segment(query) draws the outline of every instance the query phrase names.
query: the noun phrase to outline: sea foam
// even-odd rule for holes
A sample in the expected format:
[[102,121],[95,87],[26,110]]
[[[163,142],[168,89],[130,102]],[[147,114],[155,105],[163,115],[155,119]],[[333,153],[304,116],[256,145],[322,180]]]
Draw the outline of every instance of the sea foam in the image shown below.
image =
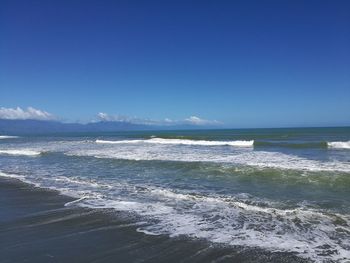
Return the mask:
[[145,147],[147,146],[138,147],[129,145],[128,147],[111,147],[99,149],[74,150],[64,153],[69,156],[91,156],[99,158],[141,161],[165,161],[188,162],[197,162],[220,163],[226,164],[234,166],[239,165],[266,168],[270,168],[312,171],[333,171],[350,172],[350,162],[330,161],[325,162],[303,158],[295,155],[277,152],[261,151],[254,151],[248,148],[240,149],[239,151],[231,152],[209,151],[205,149],[184,149],[180,151],[165,147]]
[[25,178],[25,176],[16,174],[9,173],[5,173],[0,171],[0,176],[3,177],[13,178],[15,179],[24,180]]
[[250,140],[246,141],[242,140],[232,141],[215,141],[199,140],[177,139],[150,138],[152,139],[144,140],[122,140],[118,141],[100,140],[96,140],[96,143],[115,144],[126,144],[143,143],[162,144],[183,145],[187,145],[208,146],[225,146],[246,147],[252,147],[254,144],[254,140]]
[[7,139],[18,138],[18,136],[14,136],[4,135],[0,135],[0,139]]
[[329,142],[327,143],[328,147],[332,148],[343,149],[350,149],[350,141],[346,141],[344,142],[341,141],[337,142]]
[[[350,244],[347,238],[350,221],[349,216],[300,206],[292,208],[282,208],[278,203],[257,199],[253,197],[245,198],[238,195],[234,196],[211,194],[194,193],[151,185],[146,186],[142,185],[142,192],[138,193],[138,198],[115,195],[116,190],[121,189],[133,193],[138,186],[120,180],[111,182],[110,188],[106,188],[103,180],[99,182],[84,178],[71,178],[60,176],[55,178],[45,177],[31,178],[36,182],[40,181],[39,186],[58,190],[65,194],[70,193],[76,200],[66,203],[66,206],[79,206],[97,209],[113,208],[118,211],[137,214],[141,216],[137,231],[150,235],[159,235],[166,234],[174,237],[183,235],[195,238],[202,238],[215,243],[237,246],[257,247],[273,251],[281,251],[295,253],[302,257],[319,262],[333,260],[344,263],[350,255],[348,248]],[[0,172],[0,176],[12,177],[22,179],[21,175],[13,175]]]
[[41,154],[41,152],[40,151],[36,151],[28,149],[9,149],[5,150],[0,150],[0,154],[11,155],[15,155],[32,156],[37,156]]
[[[258,247],[274,251],[286,251],[296,253],[303,257],[312,259],[316,261],[329,260],[337,260],[343,263],[350,254],[347,249],[348,243],[339,235],[336,239],[337,231],[350,231],[349,227],[335,224],[336,220],[349,223],[349,218],[343,215],[326,213],[302,208],[288,209],[273,208],[267,202],[263,208],[251,201],[247,203],[243,200],[232,198],[223,198],[219,196],[205,196],[177,193],[169,189],[150,188],[146,194],[159,201],[145,203],[144,201],[116,199],[111,199],[107,197],[89,198],[84,197],[68,204],[94,208],[112,208],[118,211],[132,212],[142,216],[142,220],[149,219],[148,223],[136,230],[149,235],[156,235],[167,234],[173,237],[184,235],[195,238],[203,238],[215,243],[221,243],[236,246]],[[326,245],[337,253],[327,255],[322,246]],[[186,209],[189,204],[192,209]],[[155,218],[157,223],[152,223]]]

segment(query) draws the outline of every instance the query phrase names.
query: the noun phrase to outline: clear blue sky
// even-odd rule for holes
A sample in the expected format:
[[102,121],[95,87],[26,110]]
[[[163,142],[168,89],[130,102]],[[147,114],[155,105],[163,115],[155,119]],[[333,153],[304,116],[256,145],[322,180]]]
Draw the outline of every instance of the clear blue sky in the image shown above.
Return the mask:
[[44,110],[69,120],[88,119],[101,112],[155,119],[171,118],[180,120],[192,115],[211,120],[219,120],[232,127],[263,127],[333,125],[350,125],[350,1],[283,0],[269,1],[178,1],[116,1],[73,1],[30,1],[2,0],[0,6],[0,107],[33,107]]

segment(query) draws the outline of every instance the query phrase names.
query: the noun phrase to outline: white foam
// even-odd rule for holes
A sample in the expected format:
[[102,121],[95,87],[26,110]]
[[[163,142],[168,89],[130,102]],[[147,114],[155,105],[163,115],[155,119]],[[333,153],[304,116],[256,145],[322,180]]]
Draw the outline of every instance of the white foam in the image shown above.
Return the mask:
[[98,139],[94,142],[102,144],[126,144],[137,143],[144,142],[144,140],[121,140],[117,141],[101,140]]
[[[70,156],[92,156],[98,158],[105,158],[126,160],[163,161],[198,162],[223,163],[230,165],[250,166],[254,167],[298,170],[311,171],[330,171],[350,172],[350,163],[346,161],[334,159],[322,160],[315,160],[295,155],[278,152],[264,151],[256,151],[251,147],[183,147],[179,142],[192,143],[206,143],[210,142],[214,145],[217,141],[200,141],[169,139],[152,138],[147,140],[132,140],[110,141],[99,140],[93,141],[87,141],[50,142],[43,145],[29,144],[24,144],[18,149],[1,149],[0,154],[37,156],[44,152],[60,152]],[[246,142],[253,143],[253,141],[231,141],[232,146],[236,143],[243,145]],[[226,143],[228,142],[219,141],[221,143]]]
[[127,144],[144,143],[161,144],[182,145],[208,146],[225,146],[246,147],[252,147],[254,143],[254,140],[245,141],[241,140],[233,141],[213,141],[199,140],[177,139],[150,138],[152,139],[144,140],[122,140],[116,141],[100,140],[96,140],[96,143],[115,144]]
[[36,186],[36,187],[40,187],[40,185],[39,184],[32,181],[26,178],[26,176],[18,174],[9,173],[5,173],[0,171],[0,176],[9,178],[16,179],[28,184]]
[[[282,251],[298,253],[300,256],[318,261],[330,259],[344,262],[350,255],[348,248],[349,242],[344,238],[340,241],[335,238],[341,228],[345,233],[349,233],[350,218],[348,216],[326,213],[299,208],[286,210],[268,207],[268,208],[233,200],[231,201],[215,197],[208,197],[192,196],[184,194],[178,194],[166,189],[153,189],[150,194],[164,194],[168,199],[164,202],[151,202],[147,203],[134,201],[100,199],[88,200],[84,199],[80,205],[95,208],[113,208],[119,211],[133,212],[157,222],[137,228],[137,231],[152,235],[168,234],[173,237],[183,235],[195,238],[203,238],[213,242],[239,246],[257,247],[274,251]],[[327,250],[321,247],[325,245],[329,246],[329,250],[336,250],[335,254],[321,255]],[[344,221],[347,225],[338,225],[333,222],[338,218]],[[183,205],[179,202],[188,201]]]
[[5,173],[0,171],[0,176],[4,177],[13,178],[21,180],[24,180],[25,178],[25,176],[16,174]]
[[339,142],[329,142],[327,143],[328,147],[332,148],[343,149],[350,149],[350,141],[341,142],[341,141]]
[[85,195],[84,197],[82,197],[78,199],[65,203],[65,204],[63,205],[67,207],[78,203],[85,199],[86,199]]
[[136,231],[142,233],[143,233],[147,235],[150,235],[157,236],[162,234],[152,232],[145,229],[139,228],[137,228]]
[[213,146],[232,146],[245,147],[249,147],[253,146],[254,142],[253,140],[247,141],[238,140],[236,141],[215,141],[197,140],[177,139],[167,139],[157,138],[154,138],[144,141],[148,143],[165,144],[173,144],[178,145],[176,144],[183,145],[192,145]]
[[264,168],[269,168],[286,169],[312,171],[333,171],[350,172],[350,163],[333,160],[327,161],[321,161],[304,158],[294,155],[277,152],[261,151],[254,151],[248,148],[245,148],[238,151],[227,152],[208,150],[181,149],[177,148],[165,147],[167,145],[162,145],[151,147],[128,146],[124,147],[96,149],[76,150],[64,153],[70,156],[93,156],[97,158],[105,158],[125,160],[141,160],[148,161],[152,160],[165,161],[198,162],[223,163],[230,165],[240,165]]
[[18,136],[12,136],[4,135],[0,135],[0,139],[7,139],[18,138]]
[[52,179],[57,182],[61,182],[65,184],[74,184],[81,185],[94,188],[112,188],[112,186],[105,184],[100,183],[95,180],[91,179],[72,178],[71,178],[64,176],[59,176]]
[[16,155],[33,156],[37,156],[41,154],[41,153],[42,152],[33,150],[27,149],[9,149],[5,150],[0,150],[0,154],[12,155]]
[[[129,185],[125,182],[113,181],[109,188],[99,187],[107,184],[100,178],[98,182],[87,178],[70,178],[61,176],[52,178],[40,176],[32,179],[40,186],[58,190],[77,199],[66,204],[66,206],[76,205],[98,209],[111,208],[120,211],[137,214],[141,217],[137,231],[150,235],[157,235],[166,234],[170,236],[177,236],[184,235],[195,238],[203,238],[213,242],[236,246],[257,247],[273,251],[281,251],[297,253],[299,256],[311,259],[317,262],[332,260],[339,262],[345,262],[350,256],[350,216],[302,207],[284,209],[277,203],[255,199],[251,196],[247,197],[223,195],[205,195],[198,193],[193,194],[183,191],[155,186],[142,186],[143,190],[135,195],[135,185]],[[130,192],[123,197],[115,194],[117,187],[123,187],[123,191]],[[0,172],[0,176],[12,177],[21,179],[25,177]],[[327,251],[336,251],[328,255]]]

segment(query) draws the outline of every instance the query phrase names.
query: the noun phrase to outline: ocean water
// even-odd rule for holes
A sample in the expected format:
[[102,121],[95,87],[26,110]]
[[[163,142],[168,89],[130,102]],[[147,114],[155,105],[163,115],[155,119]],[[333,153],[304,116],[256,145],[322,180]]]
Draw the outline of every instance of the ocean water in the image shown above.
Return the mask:
[[29,136],[12,136],[0,133],[0,176],[12,177],[43,188],[54,189],[77,199],[64,205],[96,208],[113,208],[116,214],[140,222],[137,231],[150,235],[167,235],[171,237],[185,236],[191,239],[199,239],[224,246],[256,248],[273,252],[290,252],[315,262],[349,262],[350,256],[350,128],[301,128],[295,129],[200,130],[192,131],[147,131],[86,134],[64,134]]

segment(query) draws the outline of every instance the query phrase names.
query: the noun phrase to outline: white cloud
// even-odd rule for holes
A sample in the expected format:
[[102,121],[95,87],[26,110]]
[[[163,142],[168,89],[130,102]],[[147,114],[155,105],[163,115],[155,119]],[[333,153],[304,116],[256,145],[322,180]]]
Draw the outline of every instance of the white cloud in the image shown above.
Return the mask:
[[97,114],[97,117],[101,120],[108,120],[108,114],[100,112],[100,113]]
[[101,112],[97,114],[97,116],[98,120],[103,121],[111,121],[126,122],[135,124],[152,125],[166,126],[185,125],[196,125],[201,126],[208,125],[218,125],[222,124],[221,122],[214,120],[208,120],[202,119],[196,116],[190,116],[190,117],[183,120],[174,120],[167,118],[163,120],[141,119],[143,118],[132,117],[121,115],[110,115],[106,113]]
[[101,121],[126,121],[125,118],[120,117],[122,116],[116,115],[110,115],[106,113],[101,112],[97,114],[98,119]]
[[112,115],[105,113],[101,112],[97,114],[97,116],[98,120],[103,121],[112,121],[125,122],[134,123],[138,123],[139,119],[127,116],[121,115]]
[[45,111],[39,110],[32,107],[28,107],[27,109],[23,109],[19,107],[15,108],[9,108],[1,107],[0,110],[0,119],[18,119],[22,120],[26,119],[43,120],[53,120],[57,118],[53,115]]
[[169,123],[173,123],[174,121],[172,119],[166,118],[165,117],[164,122]]
[[222,124],[218,121],[214,120],[208,120],[202,119],[196,116],[190,116],[190,117],[185,119],[185,122],[193,125],[217,125]]

